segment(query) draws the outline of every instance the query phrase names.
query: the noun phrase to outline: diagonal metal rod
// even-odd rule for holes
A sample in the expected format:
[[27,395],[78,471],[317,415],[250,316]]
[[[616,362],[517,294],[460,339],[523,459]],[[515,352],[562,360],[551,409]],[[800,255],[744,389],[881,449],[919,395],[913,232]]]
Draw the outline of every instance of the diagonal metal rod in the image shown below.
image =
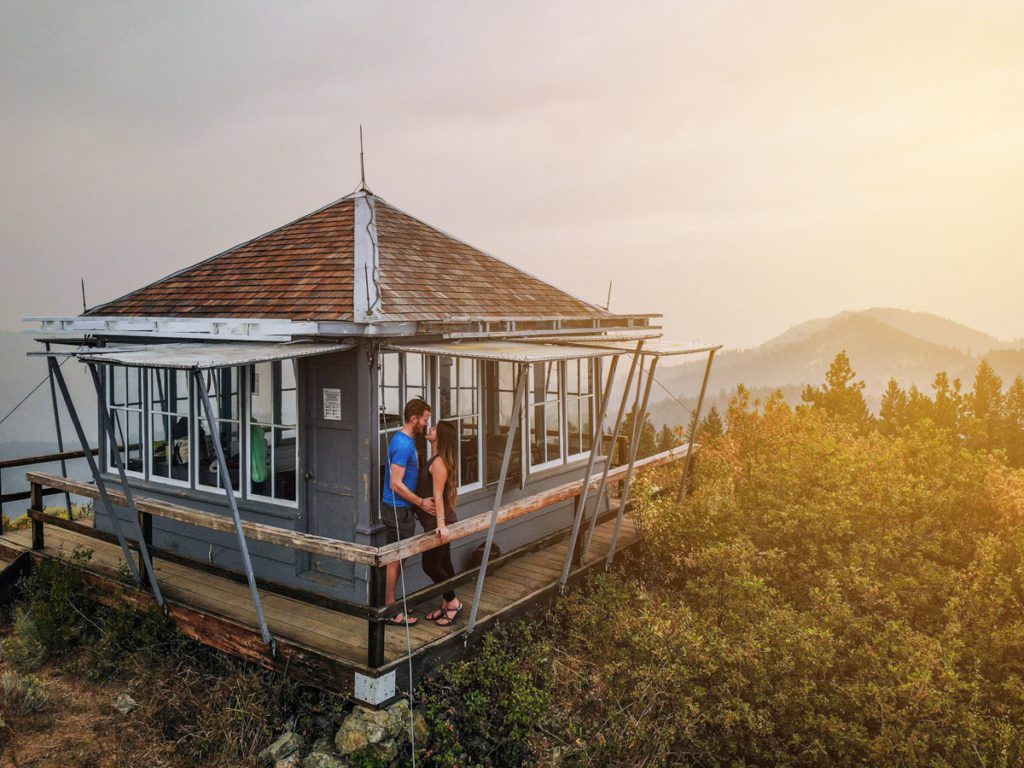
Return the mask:
[[115,533],[133,579],[137,584],[141,584],[141,577],[136,563],[130,552],[122,529],[120,520],[116,514],[104,480],[97,465],[59,366],[54,357],[49,357],[48,362],[51,372],[61,394],[70,417],[103,504],[112,522]]
[[192,369],[192,375],[201,400],[217,458],[218,468],[233,519],[243,565],[248,582],[257,617],[262,638],[264,642],[271,646],[272,653],[276,656],[276,644],[268,629],[257,587],[246,541],[242,529],[240,516],[229,473],[226,459],[209,394],[201,373],[198,369]]
[[606,457],[601,479],[595,499],[594,508],[589,524],[586,543],[582,551],[584,556],[588,551],[595,529],[600,505],[606,494],[608,477],[614,458],[617,442],[620,434],[625,413],[625,407],[639,362],[644,341],[640,339],[632,356],[632,360],[617,414],[608,453]]
[[599,451],[599,441],[602,434],[606,412],[606,406],[609,400],[620,355],[615,355],[612,359],[601,400],[601,408],[592,436],[590,453],[583,477],[583,485],[574,520],[571,534],[559,584],[560,593],[564,591],[568,579],[577,540],[585,513],[591,482],[591,476],[596,458]]
[[633,469],[635,464],[643,426],[646,416],[651,388],[654,381],[658,358],[653,356],[647,376],[642,403],[635,415],[637,421],[638,429],[634,431],[634,438],[630,447],[629,465],[624,480],[615,526],[606,560],[606,569],[611,567],[614,557],[618,538],[620,534],[623,517],[628,501]]
[[[51,401],[55,425],[58,450],[59,453],[64,453],[64,445],[57,403],[55,384],[52,373],[47,365]],[[66,504],[67,518],[69,521],[73,519],[72,504],[69,492],[65,491],[64,495]],[[67,478],[67,471],[66,460],[62,458],[60,461],[61,475]],[[48,341],[45,345],[46,352],[49,353],[51,349],[51,345]]]
[[145,538],[139,520],[139,513],[134,500],[133,493],[128,483],[124,462],[116,438],[99,373],[95,364],[88,364],[99,404],[101,426],[110,442],[110,452],[118,472],[125,500],[138,533],[137,542],[146,573],[158,604],[163,607],[165,603],[157,581]]
[[489,527],[474,593],[474,596],[466,631],[466,643],[475,625],[487,568],[496,528],[498,516],[511,459],[512,451],[519,424],[523,401],[525,397],[527,377],[525,366],[518,365],[515,395],[510,421],[509,433],[507,438]]
[[696,435],[698,430],[700,417],[716,349],[710,349],[698,401],[693,416],[693,422],[690,430],[688,450],[680,482],[679,497],[681,500],[686,494]]

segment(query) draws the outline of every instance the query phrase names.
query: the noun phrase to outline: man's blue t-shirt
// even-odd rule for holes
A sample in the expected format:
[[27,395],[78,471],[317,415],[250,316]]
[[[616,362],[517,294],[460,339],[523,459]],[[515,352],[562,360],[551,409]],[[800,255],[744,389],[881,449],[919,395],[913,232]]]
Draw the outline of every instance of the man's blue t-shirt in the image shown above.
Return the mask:
[[411,506],[406,500],[394,494],[391,488],[391,466],[405,466],[405,472],[401,483],[415,493],[418,481],[419,467],[419,457],[414,439],[400,430],[394,435],[389,444],[388,450],[389,462],[385,469],[383,500],[386,504],[396,507],[407,508]]

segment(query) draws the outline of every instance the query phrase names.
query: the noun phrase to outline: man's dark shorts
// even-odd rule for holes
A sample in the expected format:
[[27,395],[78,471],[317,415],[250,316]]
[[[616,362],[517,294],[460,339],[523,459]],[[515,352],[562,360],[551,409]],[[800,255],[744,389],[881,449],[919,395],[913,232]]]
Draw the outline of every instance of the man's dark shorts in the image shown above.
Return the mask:
[[[415,534],[416,518],[412,507],[394,507],[382,501],[381,508],[382,522],[385,528],[385,543],[390,544],[409,537]],[[396,511],[397,513],[397,526],[396,523]]]

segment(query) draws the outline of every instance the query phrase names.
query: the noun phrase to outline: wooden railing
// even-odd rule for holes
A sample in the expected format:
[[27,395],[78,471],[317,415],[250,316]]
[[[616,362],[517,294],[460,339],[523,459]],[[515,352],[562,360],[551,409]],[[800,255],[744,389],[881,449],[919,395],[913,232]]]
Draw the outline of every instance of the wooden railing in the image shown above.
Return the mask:
[[[424,533],[380,547],[344,541],[242,520],[244,538],[311,554],[367,565],[370,569],[370,606],[321,595],[287,585],[261,579],[256,580],[261,589],[301,599],[368,620],[368,666],[383,666],[384,651],[383,638],[384,622],[392,607],[383,602],[383,579],[387,565],[443,545],[435,531]],[[158,517],[223,533],[235,533],[234,521],[228,517],[146,497],[133,496],[140,518],[140,527],[147,547],[154,555],[229,578],[241,579],[237,573],[152,546],[152,517]],[[101,495],[94,484],[43,472],[30,472],[26,475],[31,485],[32,548],[38,550],[44,548],[44,525],[49,524],[106,541],[115,541],[114,535],[73,521],[67,521],[43,512],[42,501],[46,488],[99,500]],[[501,506],[497,516],[499,525],[581,495],[585,483],[582,478]],[[490,523],[491,513],[482,513],[450,525],[450,543],[485,531]],[[634,471],[666,464],[687,456],[688,447],[681,446],[636,461]],[[442,584],[432,585],[408,596],[409,601],[419,601],[472,577],[477,569],[471,569]],[[504,555],[493,562],[508,560],[567,535],[569,531],[561,530]],[[626,478],[627,466],[620,466],[609,469],[608,484],[617,483]],[[108,493],[113,503],[127,507],[127,500],[122,492],[108,485]],[[594,473],[589,480],[591,489],[599,487],[602,474]],[[137,542],[129,540],[131,548],[137,548]]]
[[[4,504],[31,499],[31,490],[8,493],[3,492],[3,470],[83,458],[87,455],[83,450],[78,450],[0,460],[0,533],[3,529],[3,522],[2,509]],[[43,490],[43,496],[64,493],[58,488],[48,488]],[[92,456],[98,455],[98,449],[91,449]]]

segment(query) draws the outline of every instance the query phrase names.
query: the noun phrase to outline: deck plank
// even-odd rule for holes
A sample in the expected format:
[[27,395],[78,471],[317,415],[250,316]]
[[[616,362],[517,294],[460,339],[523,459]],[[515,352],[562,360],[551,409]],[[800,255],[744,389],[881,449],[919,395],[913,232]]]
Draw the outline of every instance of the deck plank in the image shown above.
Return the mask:
[[[363,619],[290,597],[261,590],[260,597],[272,635],[310,649],[351,668],[366,666],[367,623]],[[257,618],[247,584],[156,557],[154,561],[158,582],[169,601],[253,628]],[[546,548],[525,554],[490,571],[485,580],[477,620],[487,620],[523,603],[525,599],[549,589],[560,577],[568,546],[564,539]],[[420,621],[406,632],[403,627],[388,627],[385,636],[385,664],[392,664],[463,633],[471,609],[475,579],[456,588],[467,609],[452,628],[440,627],[424,618],[439,602],[438,598],[410,603]],[[87,569],[112,579],[123,573],[123,557],[119,546],[56,527],[45,526],[46,555],[68,557],[78,545],[93,552]],[[586,563],[597,563],[606,558],[614,526],[614,519],[598,525]],[[0,539],[7,552],[31,548],[31,530],[5,532]],[[638,536],[633,522],[628,516],[623,522],[619,543],[620,549],[630,545]]]

